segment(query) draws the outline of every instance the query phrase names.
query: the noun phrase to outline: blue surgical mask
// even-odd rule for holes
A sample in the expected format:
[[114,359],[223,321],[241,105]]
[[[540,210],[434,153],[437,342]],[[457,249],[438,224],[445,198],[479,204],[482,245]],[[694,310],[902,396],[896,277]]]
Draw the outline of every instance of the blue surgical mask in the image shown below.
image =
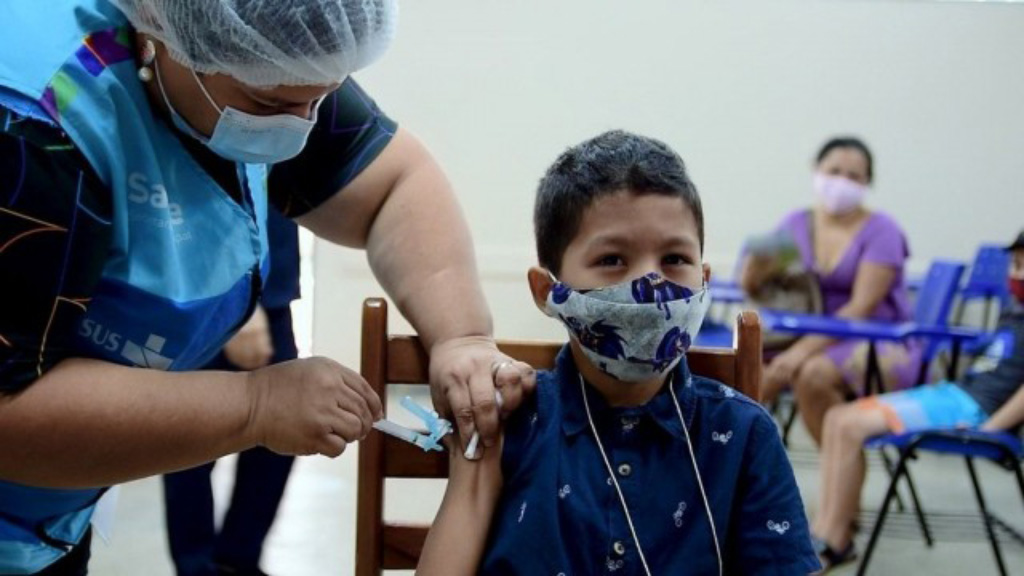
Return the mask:
[[634,280],[594,290],[577,291],[557,280],[547,298],[546,313],[562,321],[579,344],[582,351],[597,368],[621,381],[639,382],[665,375],[678,364],[698,332],[712,299],[706,288],[696,293],[689,288],[672,282],[657,274],[651,273]]
[[175,110],[167,97],[157,64],[156,76],[161,94],[170,112],[175,127],[204,144],[221,157],[236,162],[255,164],[273,164],[288,160],[296,156],[302,151],[317,120],[318,110],[323,98],[314,105],[312,119],[306,119],[290,114],[282,114],[270,116],[255,116],[227,106],[222,108],[218,106],[193,70],[193,76],[208,101],[220,115],[212,135],[209,139],[197,131]]

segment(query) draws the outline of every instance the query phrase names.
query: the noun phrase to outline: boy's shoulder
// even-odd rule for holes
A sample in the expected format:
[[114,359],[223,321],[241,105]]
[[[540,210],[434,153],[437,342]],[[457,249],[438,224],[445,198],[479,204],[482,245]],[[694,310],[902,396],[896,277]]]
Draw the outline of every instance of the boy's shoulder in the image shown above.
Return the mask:
[[1024,307],[1014,302],[1001,312],[995,330],[987,336],[986,345],[987,354],[991,354],[993,348],[995,357],[1002,359],[1011,359],[1015,361],[1024,359]]
[[522,403],[504,422],[504,435],[502,451],[502,469],[506,484],[518,477],[524,469],[529,470],[535,466],[538,461],[544,459],[544,452],[551,442],[556,440],[561,427],[562,415],[560,392],[562,384],[556,371],[537,371],[537,384],[533,393],[524,396]]
[[696,426],[705,431],[716,431],[729,430],[736,434],[736,441],[746,446],[743,458],[748,458],[753,452],[764,451],[774,452],[784,450],[775,420],[764,406],[735,389],[719,381],[710,378],[694,375],[691,379],[692,393],[694,409],[691,417],[696,419]]
[[522,402],[515,412],[511,413],[505,423],[506,453],[510,444],[525,443],[536,438],[538,434],[543,434],[557,422],[560,409],[560,393],[562,383],[556,371],[541,370],[536,373],[536,386],[533,394],[525,395]]
[[720,418],[729,417],[741,420],[757,421],[766,419],[771,422],[771,416],[762,405],[735,389],[717,380],[693,374],[690,378],[690,385],[696,401],[712,418]]

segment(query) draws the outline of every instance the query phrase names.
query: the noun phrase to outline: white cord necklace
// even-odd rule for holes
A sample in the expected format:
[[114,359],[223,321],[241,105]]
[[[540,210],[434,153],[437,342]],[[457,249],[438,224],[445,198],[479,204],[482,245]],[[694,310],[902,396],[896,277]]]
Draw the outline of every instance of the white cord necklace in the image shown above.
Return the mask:
[[[587,397],[583,376],[579,374],[580,389],[589,425],[598,447],[607,471],[619,498],[631,534],[646,575],[652,576],[635,529],[628,506],[607,456],[593,420]],[[717,537],[717,531],[695,457],[687,426],[674,391],[674,374],[669,378],[670,393],[683,429],[692,465],[697,481],[706,513],[710,524],[718,565],[718,575],[722,576],[723,570],[720,546]]]

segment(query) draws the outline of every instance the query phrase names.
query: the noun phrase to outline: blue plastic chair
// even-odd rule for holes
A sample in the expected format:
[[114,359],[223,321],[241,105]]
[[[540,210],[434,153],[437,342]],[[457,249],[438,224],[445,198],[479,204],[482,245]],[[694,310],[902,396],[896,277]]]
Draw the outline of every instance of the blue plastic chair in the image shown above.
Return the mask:
[[967,280],[960,293],[960,298],[955,315],[955,323],[960,325],[968,302],[979,299],[984,301],[984,313],[982,327],[988,329],[992,314],[993,304],[1004,304],[1008,295],[1008,290],[1006,278],[1010,255],[1001,245],[982,245],[978,249]]
[[[891,503],[897,494],[897,486],[901,478],[910,478],[907,463],[921,451],[964,456],[979,508],[1000,574],[1006,576],[1006,568],[995,532],[996,523],[1015,535],[1018,540],[1024,540],[1022,536],[1003,522],[997,520],[987,507],[974,465],[974,458],[984,458],[1015,474],[1023,500],[1024,496],[1024,472],[1021,464],[1024,459],[1024,445],[1019,437],[1005,432],[992,433],[975,430],[946,429],[884,435],[868,441],[866,447],[884,449],[889,446],[898,450],[899,457],[877,520],[873,528],[869,542],[861,561],[857,574],[861,576],[865,574],[884,524]],[[933,543],[923,523],[922,526],[928,547]]]
[[728,348],[732,346],[734,335],[733,330],[729,328],[722,322],[711,319],[706,319],[702,325],[694,342],[694,345],[712,348]]
[[[946,326],[965,267],[963,263],[946,261],[935,261],[930,267],[917,294],[913,322],[925,326]],[[916,383],[921,384],[926,380],[928,367],[948,340],[928,337]],[[948,372],[950,378],[955,377],[961,344],[961,339],[952,339],[953,350],[951,362]]]
[[735,281],[720,279],[714,276],[709,283],[708,288],[712,299],[711,307],[700,330],[693,344],[704,347],[729,348],[733,346],[733,332],[732,327],[746,296]]

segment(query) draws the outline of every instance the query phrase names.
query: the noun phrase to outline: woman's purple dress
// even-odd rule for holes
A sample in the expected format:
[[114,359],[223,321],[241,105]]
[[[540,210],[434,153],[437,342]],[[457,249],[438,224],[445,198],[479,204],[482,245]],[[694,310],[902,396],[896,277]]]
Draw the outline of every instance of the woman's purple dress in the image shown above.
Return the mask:
[[[910,253],[905,235],[895,220],[879,212],[872,213],[850,243],[833,270],[825,273],[818,268],[814,254],[812,234],[812,211],[802,210],[793,213],[784,218],[777,229],[787,231],[794,237],[805,267],[815,273],[821,287],[825,315],[832,315],[850,300],[858,268],[864,262],[892,267],[897,272],[888,293],[871,314],[869,319],[895,322],[911,320],[911,311],[908,294],[904,281],[904,264]],[[914,385],[920,367],[922,348],[918,342],[897,343],[882,342],[877,344],[878,357],[887,390],[903,389]],[[830,346],[824,353],[841,371],[845,381],[852,391],[862,393],[868,344],[865,340],[844,339]]]

